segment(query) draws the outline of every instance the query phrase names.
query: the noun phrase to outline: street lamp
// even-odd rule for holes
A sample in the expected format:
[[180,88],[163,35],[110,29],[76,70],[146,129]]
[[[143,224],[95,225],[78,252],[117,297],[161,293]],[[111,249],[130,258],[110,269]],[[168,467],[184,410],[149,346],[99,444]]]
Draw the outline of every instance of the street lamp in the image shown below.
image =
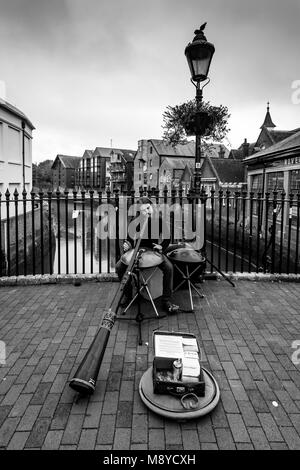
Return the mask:
[[207,112],[201,111],[202,97],[203,96],[200,84],[208,78],[209,67],[215,50],[214,45],[208,42],[203,32],[206,25],[206,22],[199,29],[195,30],[195,36],[192,42],[188,44],[185,49],[185,53],[191,73],[191,80],[196,88],[196,110],[194,122],[194,130],[196,138],[195,157],[194,190],[199,194],[201,182],[201,137],[205,132],[210,123],[210,118]]

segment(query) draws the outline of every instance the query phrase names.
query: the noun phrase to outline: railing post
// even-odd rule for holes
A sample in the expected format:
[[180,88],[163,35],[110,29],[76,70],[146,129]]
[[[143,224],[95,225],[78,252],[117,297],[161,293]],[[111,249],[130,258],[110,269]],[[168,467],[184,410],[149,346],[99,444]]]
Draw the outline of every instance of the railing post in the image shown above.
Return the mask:
[[246,201],[247,193],[246,191],[242,191],[242,232],[241,251],[241,272],[244,272],[244,265],[245,247],[245,229],[246,209]]
[[212,266],[214,263],[214,247],[215,227],[215,191],[214,187],[212,187],[210,193],[211,205],[210,203],[211,209],[211,250],[210,254],[211,264],[211,269],[212,271]]
[[[100,274],[102,271],[102,241],[100,236],[98,236],[98,259],[99,257],[98,270]],[[102,203],[102,192],[100,191],[98,191],[98,203],[100,207]],[[99,222],[101,217],[99,215],[98,218],[98,224]],[[97,233],[98,235],[98,232]]]
[[35,220],[35,193],[32,188],[31,195],[31,210],[32,216],[31,220],[32,224],[31,223],[32,235],[32,265],[33,275],[35,275]]
[[44,194],[42,190],[39,192],[40,210],[40,226],[41,246],[41,274],[44,274],[44,233],[43,214],[43,198]]
[[298,272],[298,267],[299,249],[299,238],[300,220],[300,192],[298,192],[297,195],[297,217],[296,236],[296,245],[295,262],[295,266],[294,271],[296,275]]
[[253,232],[253,205],[254,193],[252,192],[250,192],[250,196],[249,215],[249,241],[248,248],[249,246],[248,263],[248,270],[249,274],[251,272],[252,256],[252,252]]
[[239,200],[240,196],[240,192],[238,191],[237,190],[234,194],[235,207],[234,214],[234,242],[233,253],[234,251],[233,258],[233,272],[236,272],[236,264],[237,244],[237,230],[238,216]]
[[49,190],[47,193],[48,199],[48,227],[49,247],[49,260],[50,272],[51,276],[53,274],[52,255],[52,233],[51,229],[52,219],[52,191]]
[[73,190],[73,210],[75,214],[73,215],[75,215],[73,219],[74,237],[74,273],[77,274],[77,219],[76,215],[77,207],[77,191],[75,190]]
[[60,192],[57,188],[56,194],[57,214],[57,237],[58,257],[58,274],[61,274],[61,230],[60,211]]
[[115,265],[120,256],[120,252],[119,233],[119,189],[117,188],[116,187],[114,191],[115,197],[115,204],[116,224],[116,231],[115,250]]
[[226,193],[226,259],[225,261],[226,267],[225,269],[227,273],[228,271],[228,264],[229,244],[229,232],[230,212],[230,195],[231,193],[227,188]]
[[277,215],[277,196],[278,192],[277,191],[273,191],[273,208],[272,223],[272,227],[270,227],[271,233],[271,273],[274,273],[275,267],[275,255],[276,235]]
[[219,206],[219,212],[218,216],[219,220],[218,225],[218,268],[221,269],[221,256],[222,236],[222,214],[223,200],[224,202],[223,195],[223,189],[219,189],[219,196],[218,200]]
[[91,250],[90,265],[90,269],[92,275],[93,273],[93,267],[94,247],[94,233],[93,214],[94,213],[93,200],[94,190],[90,190],[89,192],[90,198],[90,222],[91,242]]
[[27,273],[27,212],[26,208],[27,198],[27,193],[25,189],[24,189],[22,193],[23,199],[23,210],[24,218],[23,229],[24,249],[23,253],[24,259],[24,267],[23,272],[26,277]]
[[83,189],[81,192],[81,196],[82,208],[81,212],[82,230],[82,234],[81,238],[82,242],[82,273],[85,274],[85,197],[86,191]]
[[[107,244],[107,272],[110,273],[110,253],[111,253],[110,246],[110,240],[109,233],[108,231]],[[111,202],[111,192],[109,188],[108,188],[106,192],[107,202],[107,204],[108,206]],[[108,228],[110,224],[110,215],[108,211]]]
[[18,198],[19,194],[16,187],[14,194],[15,214],[15,236],[16,256],[16,276],[20,275],[19,274],[19,243],[18,224]]
[[256,248],[256,272],[259,272],[260,260],[260,240],[262,235],[261,230],[262,221],[261,220],[261,211],[262,197],[262,193],[258,191],[257,198],[257,229]]
[[281,214],[280,233],[280,243],[279,262],[279,273],[283,272],[282,271],[283,251],[284,232],[285,222],[285,204],[286,202],[285,197],[286,195],[284,191],[282,191],[281,196]]
[[291,236],[292,218],[293,202],[294,194],[292,193],[290,193],[289,198],[289,215],[288,234],[288,239],[287,258],[287,274],[291,273],[290,272],[290,258],[291,240]]
[[66,252],[66,274],[69,274],[69,237],[68,230],[69,232],[68,221],[68,198],[69,192],[66,188],[64,192],[65,200],[65,232]]
[[2,250],[2,199],[2,194],[0,191],[0,277],[2,277],[2,271],[3,273],[2,267],[4,266],[5,258],[4,250]]
[[268,241],[268,220],[269,204],[269,200],[270,194],[271,193],[267,192],[265,194],[265,226],[264,233],[265,237],[264,244],[264,250],[263,259],[264,273],[268,272],[267,271],[267,261]]

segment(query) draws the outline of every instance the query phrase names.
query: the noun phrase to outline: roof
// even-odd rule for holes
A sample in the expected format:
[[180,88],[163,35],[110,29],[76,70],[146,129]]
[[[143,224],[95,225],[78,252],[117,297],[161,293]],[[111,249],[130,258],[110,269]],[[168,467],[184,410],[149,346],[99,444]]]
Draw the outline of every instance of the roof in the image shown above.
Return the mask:
[[[155,139],[149,139],[152,143],[158,154],[162,156],[175,157],[180,157],[187,158],[195,156],[195,141],[190,141],[185,144],[178,144],[175,146],[168,144],[163,140]],[[227,158],[229,154],[229,151],[225,145],[218,143],[214,143],[212,144],[208,144],[209,146],[205,153],[213,157],[218,157],[221,149],[224,153],[224,158]]]
[[79,166],[79,163],[82,157],[77,156],[59,155],[61,154],[57,155],[51,167],[52,168],[53,168],[57,159],[59,159],[64,167],[69,169],[76,168]]
[[24,120],[31,129],[32,130],[36,129],[35,128],[31,122],[25,114],[17,108],[4,100],[0,98],[0,107],[1,107],[6,110],[7,110],[20,118]]
[[83,156],[83,158],[91,158],[93,153],[93,150],[85,150]]
[[123,149],[119,149],[108,147],[110,148],[102,147],[96,147],[92,154],[95,156],[99,156],[108,159],[112,158],[111,157],[111,152],[118,153],[122,155],[125,159],[126,161],[130,161],[133,160],[136,152],[135,150]]
[[267,110],[265,118],[263,123],[260,129],[263,129],[264,127],[269,128],[273,128],[277,126],[273,123],[269,110],[269,102],[267,105]]
[[281,141],[294,134],[300,130],[300,128],[299,128],[292,130],[288,131],[284,130],[280,130],[270,129],[268,130],[271,136],[274,143],[280,142]]
[[186,165],[193,166],[194,166],[195,162],[195,158],[187,158],[169,157],[164,157],[162,161],[162,166],[164,162],[167,164],[168,168],[173,169],[185,169]]
[[193,174],[191,169],[189,165],[186,165],[186,166],[182,175],[180,179],[181,182],[185,183],[189,183],[193,177]]
[[194,157],[195,153],[195,141],[190,141],[185,144],[179,144],[175,146],[166,143],[165,141],[157,139],[150,139],[153,146],[159,155],[163,156],[184,157]]
[[209,158],[210,163],[211,163],[220,182],[225,183],[237,183],[244,182],[244,168],[243,163],[239,160],[235,160],[224,158],[223,159],[219,158]]
[[262,157],[268,157],[276,155],[281,155],[279,154],[294,150],[300,151],[300,129],[296,132],[285,139],[272,145],[266,149],[256,153],[244,159],[244,163],[245,162],[253,161]]

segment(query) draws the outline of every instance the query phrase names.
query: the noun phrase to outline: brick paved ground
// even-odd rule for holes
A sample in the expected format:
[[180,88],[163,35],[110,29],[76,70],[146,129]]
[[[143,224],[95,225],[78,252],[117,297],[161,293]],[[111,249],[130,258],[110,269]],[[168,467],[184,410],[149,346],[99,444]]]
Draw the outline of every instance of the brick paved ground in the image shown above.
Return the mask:
[[[146,321],[142,324],[144,342],[150,342],[153,329],[159,326],[169,330],[194,332],[204,352],[205,367],[212,371],[220,386],[221,400],[212,413],[197,420],[181,423],[165,420],[149,411],[140,400],[138,390],[140,378],[152,361],[152,351],[146,345],[138,346],[137,326],[135,322],[117,322],[114,327],[104,357],[95,394],[91,398],[79,400],[68,384],[97,330],[102,310],[117,287],[117,283],[83,283],[79,288],[72,285],[52,285],[1,287],[0,292],[0,339],[7,344],[8,359],[5,366],[0,366],[0,447],[7,449],[185,449],[300,449],[300,367],[292,363],[292,342],[300,339],[300,285],[295,283],[277,283],[241,281],[233,288],[226,282],[206,281],[202,287],[206,298],[202,300],[196,299],[196,314],[180,314],[165,319]],[[185,303],[187,296],[185,291],[180,291],[180,302]],[[272,401],[278,402],[278,407],[273,406]]]

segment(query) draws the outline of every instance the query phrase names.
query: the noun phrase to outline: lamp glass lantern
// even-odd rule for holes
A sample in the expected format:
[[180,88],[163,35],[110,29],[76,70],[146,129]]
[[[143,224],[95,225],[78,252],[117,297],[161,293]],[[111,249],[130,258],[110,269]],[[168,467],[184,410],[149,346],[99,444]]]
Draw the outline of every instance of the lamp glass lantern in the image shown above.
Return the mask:
[[188,44],[185,49],[185,53],[188,63],[193,81],[200,82],[206,80],[207,78],[211,62],[215,49],[213,44],[208,42],[205,37],[203,31],[205,25],[200,28],[200,29],[195,31],[195,36],[192,42]]

